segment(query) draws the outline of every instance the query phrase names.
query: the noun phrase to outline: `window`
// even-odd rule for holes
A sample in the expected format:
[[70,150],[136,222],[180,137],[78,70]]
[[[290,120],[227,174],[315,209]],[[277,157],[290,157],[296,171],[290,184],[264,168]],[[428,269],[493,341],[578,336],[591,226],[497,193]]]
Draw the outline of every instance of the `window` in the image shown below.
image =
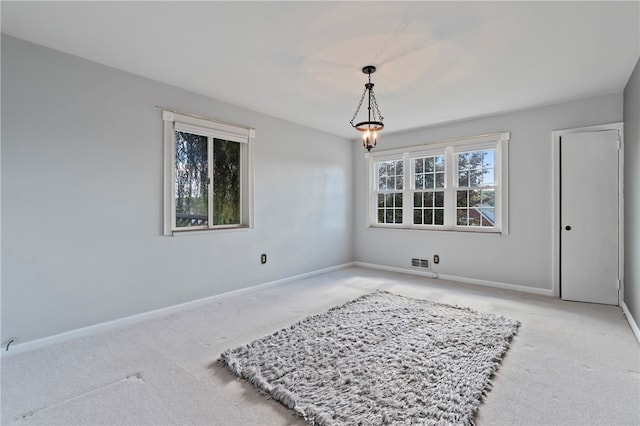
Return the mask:
[[413,159],[414,180],[415,184],[413,195],[413,224],[420,225],[444,225],[444,199],[445,177],[445,163],[444,154]]
[[403,223],[403,218],[402,214],[403,208],[403,199],[404,175],[403,162],[400,160],[392,160],[377,163],[378,180],[377,195],[377,211],[378,223]]
[[369,176],[373,183],[370,188],[369,226],[381,227],[507,233],[507,143],[510,137],[509,133],[492,134],[385,151],[365,155],[369,158]]
[[163,111],[165,138],[165,235],[172,235],[177,232],[199,230],[247,228],[252,226],[252,210],[251,159],[254,130],[194,116]]
[[470,226],[493,227],[495,223],[495,184],[494,180],[495,162],[495,149],[457,153],[456,158],[456,218],[458,226]]

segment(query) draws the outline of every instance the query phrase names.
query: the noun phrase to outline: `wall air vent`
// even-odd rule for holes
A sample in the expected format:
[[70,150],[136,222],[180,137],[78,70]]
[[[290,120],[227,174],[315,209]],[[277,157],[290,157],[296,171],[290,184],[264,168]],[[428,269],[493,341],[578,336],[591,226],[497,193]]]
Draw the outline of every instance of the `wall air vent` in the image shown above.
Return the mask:
[[414,267],[418,267],[423,268],[430,269],[430,260],[426,259],[412,258],[411,261],[411,265]]

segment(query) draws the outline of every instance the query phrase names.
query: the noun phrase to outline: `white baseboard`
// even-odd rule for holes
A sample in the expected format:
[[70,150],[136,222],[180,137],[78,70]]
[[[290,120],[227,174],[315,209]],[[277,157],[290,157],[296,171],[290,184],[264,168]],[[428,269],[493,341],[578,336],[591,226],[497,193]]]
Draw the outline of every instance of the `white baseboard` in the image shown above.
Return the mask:
[[[427,277],[435,279],[444,279],[463,283],[479,285],[516,291],[533,294],[554,297],[553,290],[536,288],[512,284],[493,281],[470,278],[446,274],[440,274],[429,270],[425,271],[374,264],[362,262],[353,262],[353,265],[367,268]],[[625,303],[622,300],[620,305],[635,336],[640,344],[640,329],[638,325]]]
[[354,262],[354,265],[371,269],[383,270],[386,271],[400,273],[422,276],[437,279],[438,275],[428,270],[415,270],[402,268],[383,265],[374,264],[362,262]]
[[441,274],[430,271],[425,271],[409,269],[359,262],[354,262],[354,265],[368,268],[408,274],[428,277],[436,279],[444,279],[463,283],[479,285],[516,291],[533,294],[547,296],[553,296],[553,293],[551,289],[543,289],[513,284],[458,276],[446,274]]
[[635,336],[639,343],[640,343],[640,328],[639,328],[637,323],[626,305],[623,300],[622,302],[621,300],[621,306],[627,320]]
[[257,285],[227,292],[167,307],[141,313],[85,327],[22,343],[11,344],[8,351],[1,347],[0,355],[5,357],[27,352],[74,339],[89,336],[135,324],[147,320],[203,305],[218,299],[245,294],[281,285],[298,280],[353,266],[353,262],[326,268]]

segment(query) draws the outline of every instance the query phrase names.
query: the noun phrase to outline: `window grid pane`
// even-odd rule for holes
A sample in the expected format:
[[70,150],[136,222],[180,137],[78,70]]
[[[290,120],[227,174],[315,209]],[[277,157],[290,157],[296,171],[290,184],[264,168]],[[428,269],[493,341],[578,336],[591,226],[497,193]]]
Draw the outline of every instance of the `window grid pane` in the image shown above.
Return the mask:
[[467,187],[482,187],[495,185],[495,149],[459,153],[457,156],[457,171],[458,187],[462,188]]
[[474,226],[493,227],[495,224],[495,189],[458,190],[456,198],[457,202],[457,225],[462,226]]
[[418,225],[444,225],[444,191],[432,190],[434,191],[416,191],[413,198],[414,202],[413,207],[414,213],[413,224]]
[[414,175],[415,189],[417,190],[437,188],[444,188],[445,177],[444,164],[444,155],[439,155],[437,156],[433,156],[414,159]]
[[402,217],[403,195],[402,193],[387,193],[385,194],[378,194],[378,223],[402,223]]
[[403,160],[393,160],[391,161],[386,161],[377,163],[378,183],[377,191],[386,191],[403,190]]

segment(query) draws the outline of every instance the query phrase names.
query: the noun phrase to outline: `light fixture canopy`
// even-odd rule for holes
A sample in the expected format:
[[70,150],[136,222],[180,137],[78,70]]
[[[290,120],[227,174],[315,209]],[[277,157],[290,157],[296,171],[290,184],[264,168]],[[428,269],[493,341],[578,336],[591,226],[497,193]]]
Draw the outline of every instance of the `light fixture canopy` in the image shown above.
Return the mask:
[[[383,117],[378,106],[373,89],[374,85],[371,81],[371,75],[376,71],[376,67],[372,65],[368,65],[362,68],[362,72],[368,75],[368,83],[365,84],[365,89],[350,123],[358,131],[362,132],[363,138],[363,147],[369,151],[377,145],[377,134],[384,128]],[[367,98],[367,105],[368,109],[367,120],[354,123],[361,108],[365,97]]]

